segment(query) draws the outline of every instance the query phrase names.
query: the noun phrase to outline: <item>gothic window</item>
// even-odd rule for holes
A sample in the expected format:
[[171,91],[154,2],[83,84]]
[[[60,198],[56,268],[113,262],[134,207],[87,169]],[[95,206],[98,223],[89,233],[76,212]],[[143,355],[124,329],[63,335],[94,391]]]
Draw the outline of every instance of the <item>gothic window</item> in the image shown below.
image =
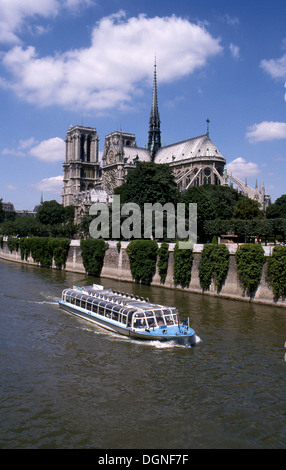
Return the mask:
[[85,136],[83,135],[81,135],[80,140],[80,159],[81,161],[85,161],[85,150],[84,146],[85,140]]
[[111,164],[116,162],[116,158],[113,151],[111,150],[108,155],[108,163]]
[[87,156],[86,161],[89,162],[90,162],[91,144],[91,137],[89,134],[87,137],[87,149],[86,151],[87,153],[86,158]]
[[88,168],[81,168],[80,177],[83,178],[93,179],[95,176],[94,169],[90,167],[86,167]]
[[205,168],[204,171],[204,180],[203,178],[204,184],[211,184],[211,169],[209,168]]

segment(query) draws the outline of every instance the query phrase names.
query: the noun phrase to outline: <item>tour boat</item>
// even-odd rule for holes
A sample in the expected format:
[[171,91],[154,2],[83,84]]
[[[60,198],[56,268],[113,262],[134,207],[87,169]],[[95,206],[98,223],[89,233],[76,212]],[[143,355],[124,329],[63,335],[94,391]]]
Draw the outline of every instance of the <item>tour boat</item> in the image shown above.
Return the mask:
[[59,301],[59,306],[66,311],[79,317],[92,322],[105,329],[133,338],[151,341],[151,340],[164,341],[172,340],[182,345],[191,346],[195,345],[198,339],[194,331],[189,325],[189,320],[184,320],[181,324],[177,309],[173,307],[169,307],[151,303],[148,299],[121,292],[111,289],[106,289],[100,285],[93,284],[92,286],[67,288],[63,290],[61,299]]

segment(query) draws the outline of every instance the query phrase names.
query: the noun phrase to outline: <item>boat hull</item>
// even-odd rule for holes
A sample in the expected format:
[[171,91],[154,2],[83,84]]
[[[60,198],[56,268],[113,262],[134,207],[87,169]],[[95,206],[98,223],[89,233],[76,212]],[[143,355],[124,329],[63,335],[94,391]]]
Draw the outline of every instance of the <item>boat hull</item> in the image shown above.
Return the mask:
[[130,330],[124,327],[110,322],[105,320],[105,317],[101,317],[86,311],[82,309],[78,309],[65,303],[60,300],[59,303],[60,308],[73,315],[86,320],[95,324],[103,328],[126,336],[130,336]]
[[148,329],[140,331],[123,326],[117,322],[113,322],[105,317],[96,314],[59,300],[59,307],[65,311],[80,318],[84,319],[97,325],[104,329],[126,336],[131,338],[149,341],[159,341],[163,342],[170,341],[174,341],[178,344],[188,346],[192,346],[196,344],[196,336],[194,330],[176,326],[173,327],[171,332],[164,329]]

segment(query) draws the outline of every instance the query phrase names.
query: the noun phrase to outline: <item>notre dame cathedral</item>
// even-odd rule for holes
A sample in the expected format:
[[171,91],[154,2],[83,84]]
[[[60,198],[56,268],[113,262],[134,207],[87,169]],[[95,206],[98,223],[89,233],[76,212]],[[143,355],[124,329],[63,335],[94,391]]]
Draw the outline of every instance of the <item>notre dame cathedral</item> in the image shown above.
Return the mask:
[[256,199],[264,209],[268,196],[265,195],[264,185],[258,190],[257,184],[255,190],[231,174],[225,169],[226,161],[209,137],[209,120],[207,120],[207,132],[201,136],[192,138],[166,146],[161,146],[160,118],[159,114],[157,92],[157,73],[155,62],[154,71],[153,96],[149,122],[148,143],[148,148],[141,148],[137,146],[135,135],[117,130],[105,137],[104,149],[101,164],[99,160],[99,139],[96,129],[82,126],[71,126],[67,133],[66,140],[66,158],[63,167],[64,172],[63,179],[62,205],[75,205],[75,222],[79,222],[83,214],[87,213],[90,206],[95,202],[111,203],[114,189],[123,183],[128,172],[133,170],[138,162],[154,162],[158,164],[167,163],[173,170],[177,184],[180,190],[185,190],[192,186],[199,186],[207,184],[222,185],[234,185],[240,191],[252,199]]

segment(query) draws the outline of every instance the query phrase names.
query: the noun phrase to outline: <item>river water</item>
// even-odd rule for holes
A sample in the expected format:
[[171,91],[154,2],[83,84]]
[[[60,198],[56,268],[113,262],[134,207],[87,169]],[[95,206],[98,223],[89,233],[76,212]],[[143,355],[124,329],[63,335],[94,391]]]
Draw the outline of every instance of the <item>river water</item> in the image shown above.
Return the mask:
[[202,341],[199,346],[192,348],[167,344],[140,342],[106,332],[59,309],[56,302],[65,287],[98,283],[99,279],[84,275],[28,266],[0,260],[0,448],[37,449],[41,448],[76,449],[163,449],[248,448],[285,448],[286,436],[285,375],[286,309],[222,299],[155,287],[150,287],[104,279],[100,279],[104,286],[146,296],[153,301],[178,307],[182,319],[190,314],[190,323]]

